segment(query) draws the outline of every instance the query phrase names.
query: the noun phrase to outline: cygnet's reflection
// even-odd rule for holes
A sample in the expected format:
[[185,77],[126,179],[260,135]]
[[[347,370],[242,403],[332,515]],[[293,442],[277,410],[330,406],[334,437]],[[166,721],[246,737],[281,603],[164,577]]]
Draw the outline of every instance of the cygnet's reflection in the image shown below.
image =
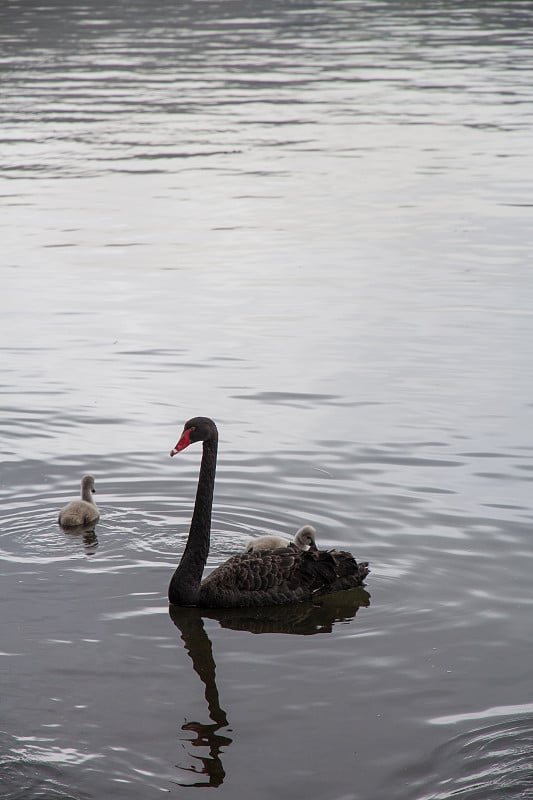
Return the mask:
[[194,774],[203,778],[194,783],[178,782],[182,786],[217,787],[223,783],[225,774],[221,758],[222,749],[231,745],[232,739],[217,732],[228,725],[226,712],[221,708],[216,680],[216,666],[211,643],[204,626],[203,618],[216,619],[222,627],[259,634],[266,633],[283,633],[299,635],[311,635],[331,632],[336,622],[352,620],[360,606],[369,606],[370,596],[362,587],[321,597],[320,602],[262,608],[214,609],[171,606],[169,612],[172,620],[180,632],[186,650],[191,658],[194,670],[203,682],[210,723],[187,721],[181,728],[185,731],[194,731],[196,739],[184,738],[183,741],[193,748],[205,748],[203,756],[189,753],[195,764],[189,767],[179,767],[182,771]]
[[87,524],[68,528],[60,527],[64,534],[68,537],[79,537],[83,542],[84,548],[87,555],[91,555],[94,554],[98,546],[98,539],[96,533],[96,522],[92,522]]

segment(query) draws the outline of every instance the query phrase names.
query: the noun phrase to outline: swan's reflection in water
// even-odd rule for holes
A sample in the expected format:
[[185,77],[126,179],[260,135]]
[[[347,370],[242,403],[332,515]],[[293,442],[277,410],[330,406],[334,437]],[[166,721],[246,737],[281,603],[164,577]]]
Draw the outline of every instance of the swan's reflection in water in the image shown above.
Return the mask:
[[96,522],[93,522],[86,525],[82,525],[73,527],[66,528],[59,526],[63,533],[68,537],[78,537],[82,540],[86,554],[89,555],[93,555],[98,547],[98,539],[96,533]]
[[227,713],[221,708],[216,680],[216,665],[210,640],[204,626],[204,618],[217,620],[221,627],[258,634],[271,633],[282,633],[298,635],[310,635],[332,632],[335,623],[352,620],[361,606],[369,606],[370,596],[362,587],[319,598],[320,602],[277,607],[230,609],[206,609],[170,606],[169,612],[172,620],[180,632],[186,650],[191,658],[194,670],[204,684],[207,707],[211,723],[188,721],[182,726],[182,730],[196,733],[196,739],[182,739],[193,748],[205,748],[206,755],[189,754],[196,764],[191,767],[178,767],[184,772],[192,773],[203,778],[195,783],[178,783],[183,786],[206,787],[217,787],[223,783],[225,774],[221,758],[222,749],[231,745],[232,739],[219,733],[220,729],[228,726]]

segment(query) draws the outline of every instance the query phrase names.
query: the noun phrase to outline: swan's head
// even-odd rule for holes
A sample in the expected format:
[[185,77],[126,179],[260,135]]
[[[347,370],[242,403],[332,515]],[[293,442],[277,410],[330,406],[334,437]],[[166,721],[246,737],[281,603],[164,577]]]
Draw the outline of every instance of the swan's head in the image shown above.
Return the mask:
[[95,493],[95,481],[92,475],[87,474],[83,476],[81,483],[82,495],[89,493]]
[[316,529],[310,525],[305,525],[296,532],[294,543],[301,549],[307,549],[315,550],[317,549],[316,542]]
[[218,432],[215,423],[210,418],[204,417],[195,417],[186,422],[180,438],[170,453],[171,457],[178,453],[193,443],[198,441],[217,440],[218,436]]

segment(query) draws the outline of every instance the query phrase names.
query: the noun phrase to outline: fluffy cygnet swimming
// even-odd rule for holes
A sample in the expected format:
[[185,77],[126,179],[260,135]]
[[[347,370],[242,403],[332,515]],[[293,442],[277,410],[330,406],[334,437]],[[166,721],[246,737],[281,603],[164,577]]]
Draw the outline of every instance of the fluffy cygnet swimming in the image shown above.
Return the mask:
[[[249,540],[246,545],[245,552],[250,553],[287,547],[291,544],[290,540],[284,537],[273,535],[263,535]],[[305,525],[297,531],[294,540],[294,545],[300,550],[316,549],[316,532],[315,528],[309,525]]]
[[89,524],[95,522],[99,519],[99,510],[94,501],[93,496],[95,492],[94,483],[94,477],[91,475],[84,475],[81,481],[81,499],[70,502],[60,511],[58,519],[59,524],[64,528],[71,528]]

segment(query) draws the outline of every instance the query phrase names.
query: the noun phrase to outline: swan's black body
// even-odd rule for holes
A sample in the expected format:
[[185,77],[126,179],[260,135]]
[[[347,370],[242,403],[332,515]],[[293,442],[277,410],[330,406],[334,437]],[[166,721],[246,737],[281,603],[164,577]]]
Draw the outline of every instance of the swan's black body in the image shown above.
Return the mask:
[[170,604],[222,608],[282,605],[309,600],[320,595],[360,586],[368,573],[368,565],[364,561],[358,564],[350,553],[342,551],[300,550],[292,546],[273,550],[234,555],[202,581],[202,575],[209,551],[212,507],[217,455],[218,435],[215,423],[207,417],[196,417],[186,423],[181,438],[170,455],[176,454],[193,442],[203,441],[203,452],[195,503],[188,541],[180,562],[170,582],[168,595]]

